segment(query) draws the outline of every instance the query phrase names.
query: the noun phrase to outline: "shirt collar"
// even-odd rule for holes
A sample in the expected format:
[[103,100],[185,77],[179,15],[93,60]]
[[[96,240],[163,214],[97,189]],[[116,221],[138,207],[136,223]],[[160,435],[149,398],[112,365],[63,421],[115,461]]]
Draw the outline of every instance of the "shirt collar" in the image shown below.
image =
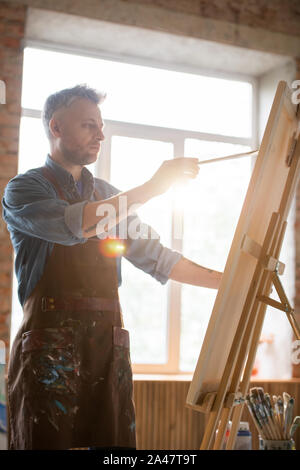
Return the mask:
[[[57,178],[58,182],[62,185],[65,185],[69,187],[74,187],[75,181],[71,173],[69,172],[58,163],[53,160],[49,154],[47,154],[45,165],[51,168]],[[94,190],[94,178],[91,172],[87,168],[83,167],[81,175],[81,179],[84,189],[86,189],[90,196]]]

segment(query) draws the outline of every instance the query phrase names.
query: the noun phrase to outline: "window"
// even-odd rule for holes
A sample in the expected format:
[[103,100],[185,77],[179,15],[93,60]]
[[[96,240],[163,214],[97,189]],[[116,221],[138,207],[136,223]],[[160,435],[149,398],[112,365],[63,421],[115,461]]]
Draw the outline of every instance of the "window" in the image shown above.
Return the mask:
[[[200,168],[199,182],[192,182],[191,194],[187,193],[185,197],[183,249],[185,256],[200,264],[220,271],[224,270],[234,233],[243,204],[251,173],[251,160],[247,158],[213,163]],[[195,351],[199,342],[203,342],[210,315],[202,313],[212,311],[216,295],[216,291],[183,284],[181,290],[181,330],[180,365],[182,370],[193,370],[195,366]],[[187,138],[185,150],[187,155],[194,154],[205,155],[205,158],[230,155],[247,151],[251,148],[235,144],[201,141]],[[188,200],[193,200],[196,204],[188,204]]]
[[[179,72],[91,57],[26,47],[24,53],[24,69],[22,98],[23,116],[21,122],[19,172],[42,165],[49,148],[39,116],[46,97],[54,91],[80,83],[86,83],[107,93],[107,98],[101,107],[105,125],[105,140],[100,157],[95,165],[90,168],[94,175],[108,180],[122,191],[142,183],[151,177],[165,159],[193,156],[205,160],[236,153],[246,152],[255,147],[255,81],[229,77],[222,77]],[[123,283],[120,292],[125,324],[131,334],[131,356],[135,372],[191,373],[194,369],[205,333],[216,294],[215,290],[169,282],[164,286],[123,259],[122,264]],[[182,253],[200,265],[223,271],[251,174],[252,163],[249,157],[241,159],[203,165],[200,169],[199,177],[182,188],[172,188],[165,194],[148,202],[138,212],[143,221],[150,224],[160,235],[163,244]],[[12,338],[16,332],[22,315],[16,296],[16,284],[14,280],[14,313],[12,325]]]

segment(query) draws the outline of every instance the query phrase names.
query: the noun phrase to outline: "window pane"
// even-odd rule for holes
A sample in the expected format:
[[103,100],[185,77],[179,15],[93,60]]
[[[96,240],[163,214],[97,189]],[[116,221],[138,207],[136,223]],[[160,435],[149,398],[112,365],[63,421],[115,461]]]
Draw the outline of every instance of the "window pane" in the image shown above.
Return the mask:
[[20,133],[19,160],[18,163],[18,173],[24,173],[29,169],[42,166],[45,162],[47,154],[50,151],[48,141],[41,120],[36,118],[24,117],[21,118]]
[[118,62],[30,48],[25,48],[22,105],[28,108],[41,109],[47,96],[55,91],[81,83],[87,83],[91,86],[107,92],[108,96],[102,107],[104,119],[108,119],[211,133],[247,137],[251,137],[252,107],[252,85],[247,82],[198,75]]
[[[126,327],[130,330],[131,340],[131,349],[132,363],[165,363],[167,359],[166,343],[167,337],[167,288],[123,258],[122,263],[122,274],[123,282],[119,291]],[[111,156],[111,184],[122,190],[127,190],[143,183],[153,175],[163,161],[173,157],[173,145],[169,143],[116,136],[112,136]],[[137,211],[143,222],[147,223],[156,230],[161,237],[161,242],[166,246],[170,246],[171,234],[171,202],[170,197],[166,194],[148,202]]]
[[[203,266],[223,272],[247,189],[251,174],[251,156],[239,159],[202,165],[197,179],[189,183],[185,196],[183,253],[187,257]],[[182,284],[182,308],[180,358],[180,369],[186,371],[194,370],[206,331],[217,292],[216,290],[191,286]],[[202,160],[249,151],[249,147],[215,142],[206,142],[188,138],[185,143],[185,156],[200,155]]]
[[[50,151],[49,143],[45,133],[41,118],[21,117],[20,134],[19,156],[18,165],[18,173],[23,173],[32,168],[36,168],[44,165],[47,155]],[[95,165],[94,163],[86,166],[94,175]]]

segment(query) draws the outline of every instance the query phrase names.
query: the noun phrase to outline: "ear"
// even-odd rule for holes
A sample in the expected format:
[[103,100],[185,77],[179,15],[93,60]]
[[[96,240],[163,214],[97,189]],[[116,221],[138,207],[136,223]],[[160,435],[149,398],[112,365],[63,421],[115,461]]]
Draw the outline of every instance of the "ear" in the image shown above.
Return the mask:
[[60,130],[60,126],[58,121],[56,118],[52,117],[49,122],[49,129],[53,137],[60,137],[61,133]]

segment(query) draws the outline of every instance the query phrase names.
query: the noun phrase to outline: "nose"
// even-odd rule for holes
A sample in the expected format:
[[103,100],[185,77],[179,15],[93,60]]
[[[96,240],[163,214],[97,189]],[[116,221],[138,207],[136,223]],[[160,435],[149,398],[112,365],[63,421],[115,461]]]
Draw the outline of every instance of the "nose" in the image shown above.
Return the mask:
[[96,137],[97,141],[103,141],[105,138],[104,134],[102,130],[103,129],[98,128]]

